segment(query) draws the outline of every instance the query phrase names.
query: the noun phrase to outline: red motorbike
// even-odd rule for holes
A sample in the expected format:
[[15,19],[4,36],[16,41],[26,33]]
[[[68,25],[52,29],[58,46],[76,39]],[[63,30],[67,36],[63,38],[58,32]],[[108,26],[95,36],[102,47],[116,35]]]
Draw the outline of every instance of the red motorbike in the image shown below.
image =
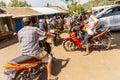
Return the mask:
[[[109,48],[111,44],[111,39],[110,28],[106,28],[104,27],[103,29],[103,26],[101,27],[98,29],[97,28],[97,33],[94,35],[89,39],[90,43],[90,46],[94,48],[103,49],[109,49]],[[64,38],[63,46],[66,51],[73,51],[77,48],[84,48],[82,46],[84,42],[84,38],[85,36],[83,31],[81,31],[83,30],[79,28],[75,28],[75,30],[71,33],[70,33],[69,37]]]

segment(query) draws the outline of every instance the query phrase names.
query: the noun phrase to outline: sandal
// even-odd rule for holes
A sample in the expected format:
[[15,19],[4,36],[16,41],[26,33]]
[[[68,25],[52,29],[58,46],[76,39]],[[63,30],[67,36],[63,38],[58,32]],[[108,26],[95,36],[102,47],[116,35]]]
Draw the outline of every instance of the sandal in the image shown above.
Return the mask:
[[50,78],[47,80],[58,80],[58,77],[52,77],[54,78]]

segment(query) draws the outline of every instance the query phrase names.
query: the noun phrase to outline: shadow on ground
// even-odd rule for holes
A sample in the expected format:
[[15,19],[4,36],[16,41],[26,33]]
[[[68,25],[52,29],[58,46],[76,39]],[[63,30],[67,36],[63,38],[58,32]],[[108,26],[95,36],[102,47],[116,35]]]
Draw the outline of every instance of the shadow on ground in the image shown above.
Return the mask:
[[[64,67],[65,68],[70,60],[70,58],[66,59],[62,60],[64,59],[59,59],[53,58],[53,62],[52,71],[53,75],[57,76],[61,71]],[[45,70],[41,75],[39,79],[40,80],[47,80],[47,70]],[[59,76],[58,75],[58,77],[59,77]]]
[[62,44],[64,40],[65,39],[61,38],[57,41],[59,42],[55,42],[57,43],[56,47],[57,46],[63,45]]

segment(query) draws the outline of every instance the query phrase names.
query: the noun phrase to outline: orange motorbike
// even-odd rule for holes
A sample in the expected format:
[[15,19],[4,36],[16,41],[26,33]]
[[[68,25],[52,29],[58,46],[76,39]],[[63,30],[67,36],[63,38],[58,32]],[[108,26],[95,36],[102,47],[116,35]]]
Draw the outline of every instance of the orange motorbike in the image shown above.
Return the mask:
[[[90,46],[94,48],[101,49],[109,49],[109,48],[111,44],[111,39],[110,28],[105,28],[104,26],[100,26],[97,30],[97,33],[92,36],[89,40],[90,42]],[[82,46],[84,41],[83,42],[85,35],[85,33],[83,31],[83,29],[75,27],[74,27],[72,31],[68,37],[64,38],[63,47],[66,51],[73,51],[77,48],[85,48]]]
[[[7,75],[7,80],[38,80],[40,75],[41,75],[42,71],[46,70],[46,65],[47,63],[40,62],[42,61],[39,59],[34,58],[36,57],[26,56],[20,56],[18,57],[14,59],[13,59],[6,64],[5,64],[4,68],[5,67],[4,73]],[[48,43],[44,40],[40,41],[40,47],[44,47],[44,49],[48,54],[52,56],[50,44]]]

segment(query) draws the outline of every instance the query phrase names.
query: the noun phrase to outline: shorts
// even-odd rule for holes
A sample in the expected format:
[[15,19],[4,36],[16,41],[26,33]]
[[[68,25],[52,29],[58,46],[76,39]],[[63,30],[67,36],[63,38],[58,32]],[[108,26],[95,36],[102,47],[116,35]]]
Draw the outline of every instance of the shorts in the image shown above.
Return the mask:
[[43,60],[41,61],[47,63],[52,61],[52,55],[51,54],[47,54],[47,53],[43,51],[43,52],[38,53],[33,57]]
[[85,45],[89,45],[90,44],[89,40],[92,35],[90,35],[87,33],[85,33],[84,44]]

